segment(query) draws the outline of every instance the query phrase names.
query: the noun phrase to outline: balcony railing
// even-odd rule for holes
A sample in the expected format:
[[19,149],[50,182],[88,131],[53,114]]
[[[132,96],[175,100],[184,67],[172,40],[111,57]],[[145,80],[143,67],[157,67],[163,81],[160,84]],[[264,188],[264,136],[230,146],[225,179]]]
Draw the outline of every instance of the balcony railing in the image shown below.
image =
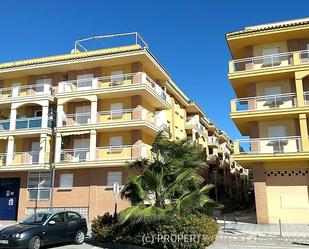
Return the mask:
[[64,162],[82,162],[89,161],[90,159],[90,149],[88,148],[77,148],[73,149],[63,149],[61,152],[61,161]]
[[[30,118],[22,118],[16,119],[16,121],[15,130],[24,129],[30,129],[41,128],[42,124],[42,118],[40,117],[32,117]],[[10,128],[10,120],[8,119],[6,120],[0,120],[0,131],[3,130],[9,130]],[[51,128],[52,126],[52,120],[48,119],[48,127]]]
[[210,145],[214,145],[219,146],[219,139],[217,137],[213,136],[209,136],[208,139],[208,144]]
[[289,93],[285,94],[269,95],[245,98],[235,99],[231,101],[235,103],[235,109],[234,111],[232,107],[232,112],[235,111],[244,111],[265,110],[269,109],[288,108],[292,108],[297,106],[296,98],[296,94],[294,93]]
[[5,88],[0,88],[0,99],[6,98],[23,97],[29,96],[48,95],[52,95],[53,93],[53,87],[49,84],[36,84],[32,85],[26,85],[16,86]]
[[66,114],[65,117],[63,125],[65,126],[74,125],[79,125],[90,124],[91,117],[91,113],[90,112],[86,112],[84,113]]
[[147,85],[149,87],[164,100],[167,100],[167,95],[164,90],[145,73],[130,73],[128,74],[122,74],[103,77],[92,78],[80,79],[76,80],[66,81],[59,82],[58,93],[66,93],[80,91],[99,89],[117,88],[139,84]]
[[[144,145],[121,145],[119,146],[111,146],[97,147],[94,161],[95,160],[124,160],[135,159],[141,157],[151,157],[150,146]],[[61,151],[61,162],[80,162],[91,161],[90,154],[90,148],[77,148],[73,149],[66,149]]]
[[301,140],[299,136],[290,136],[288,137],[277,137],[261,138],[243,139],[237,140],[239,144],[239,153],[242,154],[260,154],[283,153],[287,153],[300,152],[301,150]]
[[305,91],[307,92],[304,92],[304,103],[305,105],[309,105],[309,91]]
[[233,72],[245,71],[254,70],[273,67],[282,66],[286,66],[293,65],[293,54],[292,52],[288,52],[286,53],[281,53],[269,55],[252,57],[249,58],[239,59],[231,61],[232,68],[229,70]]
[[[133,109],[124,109],[104,111],[97,112],[96,119],[96,124],[110,123],[117,122],[129,121],[140,120],[144,120],[149,122],[155,125],[159,128],[164,130],[167,126],[167,122],[161,120],[159,116],[155,115],[155,113],[151,112],[144,108],[135,108]],[[63,121],[63,126],[91,124],[91,112],[86,112],[87,113],[67,114],[65,115],[65,119]]]
[[125,160],[134,159],[142,157],[150,157],[150,147],[149,147],[145,145],[124,145],[120,146],[110,146],[100,147],[96,149],[96,160],[119,160],[123,159]]

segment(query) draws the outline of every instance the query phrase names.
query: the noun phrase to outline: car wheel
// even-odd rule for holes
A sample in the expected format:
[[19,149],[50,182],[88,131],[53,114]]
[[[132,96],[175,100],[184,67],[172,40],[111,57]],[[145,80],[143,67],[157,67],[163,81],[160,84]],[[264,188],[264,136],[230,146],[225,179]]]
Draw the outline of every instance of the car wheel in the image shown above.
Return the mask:
[[36,236],[35,236],[29,241],[28,248],[29,249],[40,249],[41,245],[41,241],[40,237]]
[[81,230],[79,230],[76,234],[75,239],[75,243],[79,245],[84,243],[85,239],[85,232]]

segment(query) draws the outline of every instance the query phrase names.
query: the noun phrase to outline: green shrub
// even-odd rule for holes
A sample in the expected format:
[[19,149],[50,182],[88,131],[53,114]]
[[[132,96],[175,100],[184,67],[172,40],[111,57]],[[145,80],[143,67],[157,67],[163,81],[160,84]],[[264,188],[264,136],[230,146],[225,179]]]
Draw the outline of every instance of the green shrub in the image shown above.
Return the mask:
[[[95,239],[102,242],[110,242],[122,244],[142,246],[153,248],[180,249],[188,248],[197,249],[203,249],[213,243],[213,242],[218,231],[218,225],[210,218],[204,215],[173,216],[162,218],[153,217],[146,220],[139,221],[129,220],[123,224],[118,223],[110,214],[106,214],[98,217],[92,222],[92,234]],[[145,241],[146,235],[149,240]],[[186,236],[186,241],[182,236]],[[165,235],[169,237],[161,237]]]

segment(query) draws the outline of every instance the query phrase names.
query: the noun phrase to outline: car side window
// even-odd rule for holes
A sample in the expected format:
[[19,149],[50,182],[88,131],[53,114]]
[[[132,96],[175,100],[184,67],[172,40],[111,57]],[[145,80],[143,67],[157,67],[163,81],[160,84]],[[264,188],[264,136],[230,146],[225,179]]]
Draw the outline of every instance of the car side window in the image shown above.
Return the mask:
[[63,212],[64,213],[59,213],[54,215],[51,219],[53,221],[55,221],[55,223],[60,223],[65,221],[65,213]]
[[68,212],[68,221],[79,221],[81,219],[80,215],[74,212]]

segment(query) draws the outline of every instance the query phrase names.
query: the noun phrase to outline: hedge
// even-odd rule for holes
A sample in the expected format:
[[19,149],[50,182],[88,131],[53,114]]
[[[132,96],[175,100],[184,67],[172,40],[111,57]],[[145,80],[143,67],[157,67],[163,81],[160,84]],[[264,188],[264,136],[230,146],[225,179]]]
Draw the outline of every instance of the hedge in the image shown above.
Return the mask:
[[101,242],[110,242],[118,244],[143,246],[144,247],[152,248],[175,249],[203,249],[213,243],[218,232],[218,224],[207,216],[203,215],[173,216],[162,218],[153,217],[143,221],[129,220],[123,224],[119,224],[113,216],[108,213],[104,214],[106,215],[100,216],[93,220],[92,227],[92,234],[93,238]]

